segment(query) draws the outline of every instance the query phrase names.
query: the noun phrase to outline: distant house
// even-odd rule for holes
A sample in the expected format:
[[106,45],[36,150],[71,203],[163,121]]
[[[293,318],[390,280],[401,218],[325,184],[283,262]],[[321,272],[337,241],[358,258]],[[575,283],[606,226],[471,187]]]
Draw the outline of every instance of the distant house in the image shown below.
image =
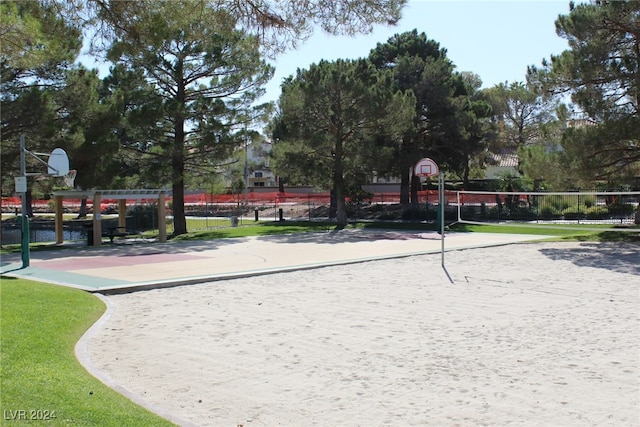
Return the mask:
[[[259,142],[252,142],[243,147],[238,147],[237,152],[240,158],[245,157],[246,163],[245,175],[248,188],[255,187],[272,187],[276,185],[276,177],[270,167],[270,154],[272,143],[267,140]],[[227,187],[232,186],[232,174],[229,173],[230,169],[226,169],[225,177]],[[241,164],[244,163],[244,160],[240,160]],[[229,163],[234,164],[230,160]]]
[[519,175],[519,158],[517,154],[517,147],[510,147],[502,150],[498,153],[491,153],[486,162],[485,175],[486,179],[496,179],[505,175]]
[[264,140],[261,142],[252,142],[247,147],[247,152],[248,168],[247,175],[248,187],[272,187],[276,185],[276,177],[270,167],[270,155],[272,144],[270,140]]
[[265,168],[259,170],[251,171],[248,177],[248,183],[249,187],[274,187],[276,181],[275,176],[270,169]]
[[572,119],[568,120],[566,124],[567,128],[579,128],[587,126],[593,126],[597,124],[597,122],[591,119],[587,118],[574,118],[576,119]]

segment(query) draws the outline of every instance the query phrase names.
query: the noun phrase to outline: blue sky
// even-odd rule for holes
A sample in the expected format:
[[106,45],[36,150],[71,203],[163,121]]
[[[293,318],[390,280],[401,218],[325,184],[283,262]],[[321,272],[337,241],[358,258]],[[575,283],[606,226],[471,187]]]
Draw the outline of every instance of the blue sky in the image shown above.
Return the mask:
[[367,56],[377,43],[385,43],[392,35],[416,29],[446,48],[449,56],[459,71],[470,71],[479,75],[483,82],[483,87],[490,87],[501,82],[524,81],[527,65],[539,65],[543,59],[568,49],[567,42],[555,33],[555,21],[558,16],[569,14],[569,0],[410,0],[403,10],[403,17],[395,27],[380,26],[371,34],[355,37],[341,37],[329,36],[319,31],[296,49],[278,57],[274,63],[276,70],[273,80],[269,83],[263,101],[276,100],[280,93],[280,85],[283,79],[295,73],[298,68],[305,69],[321,60],[353,59]]

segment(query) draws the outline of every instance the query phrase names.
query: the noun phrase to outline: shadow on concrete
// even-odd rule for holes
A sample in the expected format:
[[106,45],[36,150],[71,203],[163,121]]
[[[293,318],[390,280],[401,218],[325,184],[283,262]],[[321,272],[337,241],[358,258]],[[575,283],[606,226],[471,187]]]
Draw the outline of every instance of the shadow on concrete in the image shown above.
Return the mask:
[[334,229],[324,232],[317,232],[286,234],[277,234],[257,237],[260,239],[268,239],[273,242],[292,243],[303,243],[307,242],[326,243],[337,243],[367,241],[390,240],[410,240],[420,238],[425,238],[426,235],[431,234],[436,235],[435,231],[431,233],[413,230],[395,230],[373,229]]
[[553,260],[560,260],[569,261],[580,267],[586,267],[599,268],[617,272],[634,274],[640,276],[640,245],[633,243],[583,243],[577,248],[548,248],[540,249],[540,252]]

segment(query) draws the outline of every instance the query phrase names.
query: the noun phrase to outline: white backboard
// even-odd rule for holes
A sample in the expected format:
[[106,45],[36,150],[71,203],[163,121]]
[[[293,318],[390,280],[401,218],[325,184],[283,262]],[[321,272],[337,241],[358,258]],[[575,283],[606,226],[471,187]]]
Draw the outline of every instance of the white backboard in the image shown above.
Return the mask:
[[424,158],[417,162],[414,168],[414,175],[421,177],[427,177],[434,176],[439,174],[439,170],[438,166],[432,159],[428,158]]
[[55,148],[51,153],[48,160],[48,174],[54,176],[60,177],[66,175],[69,171],[69,159],[65,151],[61,148]]

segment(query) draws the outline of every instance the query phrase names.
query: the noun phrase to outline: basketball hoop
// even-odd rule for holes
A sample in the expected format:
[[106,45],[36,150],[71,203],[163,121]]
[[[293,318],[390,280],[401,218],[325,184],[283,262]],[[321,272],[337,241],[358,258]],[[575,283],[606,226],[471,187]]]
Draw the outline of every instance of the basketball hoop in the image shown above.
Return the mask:
[[74,182],[77,174],[77,170],[68,170],[70,171],[66,174],[62,176],[62,177],[65,183],[68,187],[74,188]]
[[421,177],[427,177],[436,176],[439,174],[439,170],[438,166],[432,159],[428,158],[424,158],[418,161],[414,167],[414,175]]

